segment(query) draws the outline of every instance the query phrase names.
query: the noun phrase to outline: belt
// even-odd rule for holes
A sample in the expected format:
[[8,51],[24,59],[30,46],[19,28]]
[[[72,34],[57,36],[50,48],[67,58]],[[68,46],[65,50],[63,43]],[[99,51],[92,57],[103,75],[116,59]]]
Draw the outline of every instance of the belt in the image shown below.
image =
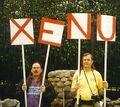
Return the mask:
[[84,100],[80,100],[80,104],[90,105],[94,105],[97,101],[93,100],[87,100],[89,101]]

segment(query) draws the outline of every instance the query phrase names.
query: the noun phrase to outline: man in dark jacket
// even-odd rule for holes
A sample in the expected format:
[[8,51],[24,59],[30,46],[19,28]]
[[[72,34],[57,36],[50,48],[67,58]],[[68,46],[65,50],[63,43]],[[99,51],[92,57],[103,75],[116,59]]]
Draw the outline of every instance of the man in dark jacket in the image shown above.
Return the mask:
[[42,69],[40,63],[36,62],[34,63],[33,63],[30,74],[29,75],[27,78],[27,80],[26,84],[21,83],[23,84],[21,84],[21,88],[19,92],[18,91],[19,95],[19,100],[21,100],[21,107],[24,107],[22,103],[24,102],[23,97],[24,99],[23,95],[25,94],[23,94],[26,89],[27,92],[27,106],[30,107],[38,107],[39,103],[40,94],[42,91],[43,95],[42,98],[41,107],[51,107],[51,103],[57,95],[52,84],[49,82],[51,81],[45,80],[45,84],[43,86],[42,83],[43,74]]

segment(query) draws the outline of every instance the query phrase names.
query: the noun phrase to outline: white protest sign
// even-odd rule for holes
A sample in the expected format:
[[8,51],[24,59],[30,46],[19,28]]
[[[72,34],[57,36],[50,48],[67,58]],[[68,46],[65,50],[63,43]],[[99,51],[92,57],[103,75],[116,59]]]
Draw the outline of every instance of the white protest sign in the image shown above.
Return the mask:
[[11,44],[14,45],[23,45],[30,44],[34,44],[34,40],[33,27],[33,20],[29,18],[25,19],[11,19],[10,22],[10,29],[11,33],[10,31],[11,35]]
[[[48,46],[46,58],[45,64],[43,77],[42,82],[43,85],[45,81],[45,79],[46,71],[48,62],[50,47],[50,45],[57,46],[61,47],[59,46],[61,46],[62,36],[64,28],[64,22],[62,21],[55,20],[46,18],[42,18],[41,22],[40,31],[39,37],[38,39],[38,43],[41,43],[48,44]],[[39,106],[37,107],[41,107],[42,93],[40,93]]]
[[85,13],[68,13],[68,39],[90,39],[91,37],[91,14]]
[[[28,19],[11,19],[10,22],[11,40],[11,44],[14,45],[21,45],[22,47],[22,56],[23,72],[23,76],[24,84],[26,84],[26,77],[25,64],[24,49],[24,45],[29,44],[34,44],[34,40],[33,27],[33,20],[30,18],[26,18]],[[24,91],[25,103],[25,107],[27,107],[27,93],[28,92]]]
[[42,18],[41,22],[40,31],[40,32],[38,40],[39,43],[49,44],[55,46],[61,46],[62,37],[64,28],[64,22],[62,21],[55,20],[46,18]]
[[[97,40],[100,41],[105,41],[105,45],[104,60],[104,81],[107,81],[107,55],[108,51],[107,53],[108,49],[107,50],[108,47],[108,41],[115,41],[116,37],[115,39],[116,35],[116,17],[112,16],[104,15],[97,15]],[[106,107],[106,89],[104,89],[104,107]]]
[[115,41],[116,37],[116,17],[115,16],[101,15],[97,15],[97,40],[100,41]]
[[[81,39],[90,39],[91,37],[91,14],[85,13],[68,13],[68,30],[67,28],[68,35],[68,39],[78,39],[78,71],[77,69],[78,73],[78,78],[79,78],[80,74],[80,69],[81,71],[80,66],[80,60],[81,60],[80,58],[81,54],[80,56],[81,52]],[[77,93],[77,104],[79,105],[80,90],[78,90]],[[79,79],[78,80],[78,83],[80,83]]]

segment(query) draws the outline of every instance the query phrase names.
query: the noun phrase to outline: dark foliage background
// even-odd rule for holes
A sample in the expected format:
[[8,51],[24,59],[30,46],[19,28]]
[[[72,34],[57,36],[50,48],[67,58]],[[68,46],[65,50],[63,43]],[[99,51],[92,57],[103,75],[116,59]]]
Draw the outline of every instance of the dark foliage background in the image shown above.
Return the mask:
[[[13,97],[13,91],[17,90],[16,87],[18,83],[22,80],[23,75],[22,72],[23,72],[22,67],[22,59],[21,46],[12,46],[10,43],[10,29],[9,20],[12,18],[33,18],[34,22],[34,26],[35,44],[33,45],[25,46],[25,58],[26,70],[27,74],[30,71],[32,62],[36,60],[40,61],[44,69],[44,65],[46,56],[47,49],[47,45],[37,43],[39,32],[40,21],[42,17],[55,19],[65,21],[65,25],[63,37],[62,41],[62,45],[60,48],[51,46],[50,51],[49,59],[48,62],[47,73],[52,70],[61,69],[77,69],[77,53],[78,55],[77,45],[78,41],[76,40],[68,40],[67,37],[67,13],[69,12],[88,13],[92,13],[92,36],[91,40],[82,40],[81,49],[81,54],[85,52],[90,52],[94,54],[95,60],[96,69],[100,71],[103,76],[104,72],[104,42],[100,42],[96,41],[96,18],[97,14],[111,15],[116,16],[117,20],[117,34],[116,42],[109,42],[108,45],[108,62],[107,79],[109,83],[110,87],[120,87],[120,77],[119,79],[120,73],[119,74],[120,68],[120,28],[120,0],[67,0],[14,0],[0,0],[0,70],[0,88],[1,90],[0,94],[1,98],[8,96],[8,93],[9,93],[9,96]],[[1,93],[3,91],[4,89],[4,93]],[[10,92],[11,93],[7,92],[9,90]]]

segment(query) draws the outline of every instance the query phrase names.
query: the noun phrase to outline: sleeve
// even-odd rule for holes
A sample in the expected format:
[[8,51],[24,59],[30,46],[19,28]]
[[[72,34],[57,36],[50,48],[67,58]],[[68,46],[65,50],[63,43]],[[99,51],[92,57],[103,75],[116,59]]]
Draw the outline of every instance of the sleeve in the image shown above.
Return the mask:
[[46,80],[45,83],[46,90],[45,91],[43,94],[43,102],[51,103],[57,96],[57,92],[55,91],[54,87],[51,83],[50,81]]
[[21,86],[22,88],[23,81],[21,81],[18,85],[15,98],[20,101],[20,107],[24,107],[24,91],[23,93]]
[[98,90],[100,95],[103,95],[104,91],[103,86],[103,80],[101,75],[98,71]]
[[75,88],[75,84],[76,84],[78,79],[77,74],[77,72],[75,72],[75,74],[73,76],[71,87],[71,88]]

